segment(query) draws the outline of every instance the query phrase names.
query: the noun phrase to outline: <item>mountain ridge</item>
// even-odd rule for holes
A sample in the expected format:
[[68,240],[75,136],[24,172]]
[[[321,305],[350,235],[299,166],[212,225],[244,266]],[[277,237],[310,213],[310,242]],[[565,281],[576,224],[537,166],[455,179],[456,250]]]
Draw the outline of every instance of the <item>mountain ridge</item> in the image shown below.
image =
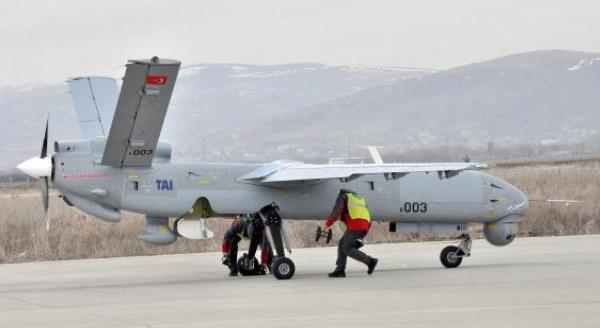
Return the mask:
[[[388,68],[381,66],[333,66],[315,63],[299,63],[272,65],[221,64],[194,64],[182,68],[161,137],[174,142],[179,159],[198,159],[203,152],[201,143],[206,143],[207,158],[211,160],[267,160],[289,157],[299,157],[307,160],[321,156],[334,157],[346,153],[350,138],[354,144],[374,144],[386,146],[387,151],[400,152],[413,149],[445,146],[484,147],[488,144],[511,145],[522,143],[578,143],[598,137],[600,120],[600,54],[563,50],[545,50],[515,54],[445,70],[413,68]],[[0,168],[7,168],[38,152],[46,112],[51,112],[50,134],[52,138],[77,138],[79,133],[73,108],[65,84],[0,89],[0,108],[6,109],[0,128],[0,148],[3,155]]]

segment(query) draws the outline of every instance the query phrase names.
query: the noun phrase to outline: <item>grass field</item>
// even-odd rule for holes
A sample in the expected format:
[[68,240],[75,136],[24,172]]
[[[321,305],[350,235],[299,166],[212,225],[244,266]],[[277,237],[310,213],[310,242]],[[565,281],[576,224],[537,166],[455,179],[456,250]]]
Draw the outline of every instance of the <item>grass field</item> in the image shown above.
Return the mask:
[[[214,239],[207,241],[180,240],[169,246],[152,246],[139,241],[137,237],[145,224],[141,215],[126,214],[120,224],[108,223],[85,215],[69,207],[55,195],[51,195],[51,228],[48,233],[45,229],[41,199],[37,190],[31,184],[0,188],[0,262],[15,262],[83,258],[213,251],[220,249],[220,237],[231,221],[220,219],[209,219],[209,227],[217,233]],[[520,223],[520,234],[530,236],[586,234],[600,233],[600,207],[596,200],[600,190],[600,161],[587,161],[582,163],[514,165],[492,169],[488,172],[505,179],[522,190],[532,199],[576,199],[584,202],[568,204],[531,201],[529,217]],[[287,225],[293,247],[317,246],[314,242],[314,232],[320,221],[289,221]],[[387,224],[375,224],[367,242],[413,241],[428,240],[439,237],[400,234],[387,232]],[[480,227],[474,226],[472,230],[475,236],[480,236]]]

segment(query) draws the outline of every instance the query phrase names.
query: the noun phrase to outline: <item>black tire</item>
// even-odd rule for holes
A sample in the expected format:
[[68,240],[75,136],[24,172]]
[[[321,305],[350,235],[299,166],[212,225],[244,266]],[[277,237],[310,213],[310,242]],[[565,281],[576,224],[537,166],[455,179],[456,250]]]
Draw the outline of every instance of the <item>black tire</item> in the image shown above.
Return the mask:
[[316,231],[315,242],[318,242],[322,235],[322,230],[320,226],[318,226]]
[[441,251],[440,255],[440,259],[443,265],[447,268],[455,268],[459,266],[462,262],[462,257],[456,255],[458,254],[460,250],[458,247],[454,246],[447,246]]
[[295,271],[295,266],[292,260],[286,257],[280,257],[275,259],[272,265],[272,270],[273,274],[276,278],[281,280],[290,279],[294,275]]
[[246,259],[247,255],[248,254],[243,254],[243,256],[238,259],[237,264],[237,268],[239,272],[242,276],[249,276],[256,275],[258,274],[258,270],[260,270],[260,265],[259,261],[255,258],[254,259],[254,268],[253,270],[249,270],[245,265],[244,267],[244,260]]

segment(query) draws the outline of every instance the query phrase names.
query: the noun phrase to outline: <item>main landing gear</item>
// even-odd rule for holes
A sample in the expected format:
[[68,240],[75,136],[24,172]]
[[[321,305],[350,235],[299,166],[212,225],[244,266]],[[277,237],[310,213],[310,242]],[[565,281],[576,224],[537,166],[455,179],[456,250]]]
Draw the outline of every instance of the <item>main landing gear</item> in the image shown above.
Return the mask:
[[286,257],[284,247],[291,255],[291,250],[285,229],[283,225],[283,219],[276,204],[271,204],[261,209],[258,214],[263,220],[269,229],[270,237],[276,252],[276,256],[271,266],[272,274],[278,279],[289,279],[295,274],[295,267],[294,263],[290,258]]
[[455,268],[459,266],[462,262],[463,257],[467,257],[470,256],[472,241],[471,237],[467,234],[463,234],[459,237],[461,241],[458,246],[448,246],[443,249],[440,254],[440,259],[443,265],[447,268]]

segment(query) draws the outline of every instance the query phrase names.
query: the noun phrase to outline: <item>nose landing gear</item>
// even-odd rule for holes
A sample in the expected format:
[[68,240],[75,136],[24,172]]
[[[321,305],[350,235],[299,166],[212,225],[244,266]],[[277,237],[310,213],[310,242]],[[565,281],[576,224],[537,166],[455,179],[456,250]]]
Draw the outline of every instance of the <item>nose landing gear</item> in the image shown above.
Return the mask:
[[448,246],[443,249],[440,254],[440,259],[443,265],[447,268],[455,268],[459,266],[462,262],[463,257],[467,257],[470,256],[472,241],[471,237],[467,234],[463,234],[459,237],[461,241],[458,246]]

